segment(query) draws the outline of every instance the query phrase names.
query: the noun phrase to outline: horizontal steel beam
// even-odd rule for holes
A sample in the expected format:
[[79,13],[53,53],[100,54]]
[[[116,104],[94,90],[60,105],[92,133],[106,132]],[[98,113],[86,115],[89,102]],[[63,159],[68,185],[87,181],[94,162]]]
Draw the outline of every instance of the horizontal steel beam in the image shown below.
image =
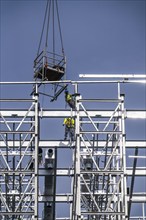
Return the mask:
[[[39,116],[42,118],[55,118],[62,118],[67,117],[71,115],[71,111],[70,110],[60,109],[54,109],[50,110],[45,110],[39,111]],[[24,117],[28,111],[26,110],[18,110],[10,109],[8,110],[1,110],[0,112],[4,118],[5,117],[13,118],[16,117]],[[96,119],[100,117],[110,117],[114,114],[113,113],[114,110],[85,110],[87,111],[89,116],[91,117],[95,117]],[[146,119],[146,111],[144,110],[132,110],[134,111],[129,110],[125,110],[125,117],[130,119],[134,118],[141,119]],[[26,118],[30,117],[34,117],[34,111],[30,111],[27,116]],[[84,111],[80,111],[80,117],[87,117],[86,113]],[[118,117],[121,113],[120,111],[116,113],[115,112],[114,117]],[[75,116],[75,111],[73,111],[71,116]]]
[[[57,203],[68,203],[73,201],[73,196],[70,194],[59,194],[61,195],[56,195],[56,199],[55,199]],[[144,195],[140,194],[133,194],[133,195],[131,199],[132,203],[141,203],[146,202],[146,195],[142,194]],[[51,202],[53,201],[53,197],[50,196],[50,197],[45,196],[45,197],[42,195],[41,194],[39,201],[41,203],[43,203],[47,201]],[[129,196],[127,196],[127,200],[129,200]]]
[[0,134],[34,134],[34,131],[20,131],[22,130],[16,131],[7,131],[9,130],[5,131],[7,130],[3,131],[5,130],[1,131],[0,130]]
[[[118,83],[120,82],[119,78],[123,79],[127,79],[124,82],[124,83],[129,79],[137,79],[138,82],[138,79],[143,79],[143,81],[146,77],[146,74],[136,74],[130,73],[132,74],[79,74],[79,77],[82,78],[98,78],[102,79],[107,78],[106,83],[111,82],[111,80],[116,79],[118,79],[114,82]],[[16,81],[12,82],[9,81],[5,82],[0,82],[0,85],[31,85],[40,84],[40,81]],[[58,81],[41,81],[41,84],[62,84],[66,83],[74,85],[75,84],[79,84],[86,83],[82,80],[75,81],[71,80],[62,80]],[[95,83],[95,79],[94,81],[89,81],[89,80],[86,82],[91,83]],[[99,82],[100,84],[100,81]],[[122,82],[124,81],[121,81]]]
[[8,212],[9,211],[6,212],[0,211],[0,216],[4,216],[2,215],[6,216],[15,215],[15,216],[20,215],[34,215],[34,212],[27,211],[19,212],[10,212],[12,211]]
[[105,215],[103,216],[110,215],[114,216],[119,215],[117,216],[122,215],[126,214],[123,212],[110,212],[106,211],[105,213],[104,211],[102,212],[97,211],[99,212],[91,212],[87,211],[89,212],[81,212],[82,215],[96,215],[94,216],[103,215],[101,216]]
[[[94,171],[81,171],[81,174],[91,174],[106,175],[104,176],[111,174],[109,175],[114,175],[114,176],[123,174],[123,172],[121,171],[116,171],[100,170],[96,171],[92,170]],[[35,172],[28,170],[19,170],[21,171],[8,170],[0,169],[0,174],[9,174],[9,176],[15,174],[15,176],[19,176],[21,174],[27,176],[29,176],[33,174]],[[73,169],[61,168],[59,169],[57,169],[56,174],[58,176],[66,176],[70,177],[70,176],[74,175],[74,171]],[[145,168],[137,169],[135,171],[135,176],[146,176],[146,172]],[[39,176],[48,176],[48,171],[44,168],[45,169],[41,168],[39,170]],[[132,176],[132,172],[133,172],[132,168],[125,171],[127,176]]]
[[[58,203],[69,203],[73,201],[73,195],[70,193],[67,193],[63,194],[57,194],[55,200]],[[144,193],[135,193],[137,192],[133,193],[133,195],[131,199],[132,203],[145,203],[146,201],[146,194]],[[53,196],[46,196],[42,194],[40,195],[39,196],[39,203],[43,203],[47,201],[49,202],[53,202]],[[32,196],[32,194],[28,193],[27,193],[24,195]],[[127,196],[127,200],[129,201],[129,196]],[[2,193],[4,197],[5,194],[6,193]],[[20,195],[18,192],[18,196]],[[106,193],[105,194],[106,196]]]
[[80,102],[105,102],[103,103],[109,102],[114,103],[118,103],[122,101],[121,99],[80,99]]
[[118,135],[122,134],[122,131],[81,131],[80,134],[120,134]]
[[[71,203],[73,200],[73,195],[65,193],[65,194],[56,195],[55,201],[58,203]],[[53,202],[53,196],[48,196],[40,195],[39,198],[39,203],[43,203],[47,201],[49,202]]]
[[35,100],[33,99],[0,99],[0,102],[35,102]]
[[79,74],[79,77],[82,78],[113,78],[111,79],[116,78],[124,78],[128,79],[128,78],[132,79],[130,78],[134,79],[132,78],[136,79],[134,78],[140,79],[138,78],[142,79],[146,79],[146,74]]
[[[70,148],[75,146],[75,142],[70,143],[69,141],[64,141],[63,139],[61,140],[40,140],[39,143],[39,147],[44,148],[50,148],[48,147],[55,148]],[[3,148],[13,148],[13,147],[17,148],[21,147],[21,149],[26,148],[27,145],[28,147],[29,141],[25,141],[22,147],[20,141],[15,140],[15,147],[13,141],[7,141],[7,145],[4,141],[0,141],[0,147]],[[133,148],[137,147],[138,148],[146,148],[146,140],[134,140],[136,141],[131,140],[127,140],[126,143],[126,148]],[[98,147],[99,149],[105,147],[107,144],[107,142],[105,141],[98,141]],[[90,147],[94,147],[89,143],[89,141],[85,141],[87,147],[88,145],[89,149]],[[80,146],[82,147],[80,148],[85,148],[85,144],[81,141]],[[112,142],[108,142],[108,147],[112,147],[113,143]],[[94,146],[96,149],[96,145]]]
[[130,220],[134,220],[132,219],[139,220],[146,220],[146,216],[133,216],[128,219]]

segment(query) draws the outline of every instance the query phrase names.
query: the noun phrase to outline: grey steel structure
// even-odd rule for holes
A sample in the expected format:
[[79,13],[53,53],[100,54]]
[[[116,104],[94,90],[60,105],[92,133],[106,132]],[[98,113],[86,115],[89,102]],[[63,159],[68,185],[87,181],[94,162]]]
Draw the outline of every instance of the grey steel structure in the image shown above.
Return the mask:
[[[146,170],[145,166],[138,166],[137,163],[139,159],[146,161],[146,155],[140,153],[140,149],[144,153],[146,149],[146,139],[139,139],[133,136],[133,140],[127,140],[125,123],[128,119],[133,120],[137,119],[135,123],[141,120],[146,124],[146,108],[139,109],[138,105],[136,110],[127,109],[124,101],[126,94],[121,93],[121,85],[146,85],[146,76],[137,75],[124,75],[117,77],[113,75],[105,80],[103,76],[97,81],[63,81],[59,83],[67,83],[74,87],[76,108],[73,112],[71,109],[50,109],[51,104],[48,104],[50,108],[42,109],[40,104],[39,87],[39,82],[1,82],[1,86],[35,85],[35,90],[32,97],[28,99],[22,98],[23,99],[5,97],[0,99],[1,105],[0,118],[0,219],[21,219],[48,220],[43,216],[49,216],[49,220],[58,220],[105,219],[121,220],[126,219],[146,219],[145,213],[146,199],[146,191],[136,190],[134,185],[139,178],[146,182]],[[42,139],[41,125],[40,120],[52,120],[59,119],[63,120],[64,117],[71,117],[75,118],[75,141],[72,142],[59,139]],[[98,86],[105,84],[107,87],[112,84],[117,87],[117,93],[115,97],[110,97],[103,93],[98,95],[94,94],[93,98],[86,98],[80,87],[85,86],[87,91],[88,86],[93,84]],[[68,151],[72,156],[71,167],[60,167],[57,155],[59,150]],[[57,185],[60,177],[64,179],[63,186],[70,185],[68,192],[58,193],[59,184]],[[62,216],[62,210],[57,208],[58,204],[63,204],[64,209],[68,208],[66,216]],[[132,210],[136,203],[140,208],[142,213],[134,214]],[[43,148],[43,159],[41,164],[39,164],[39,147]],[[11,108],[12,103],[21,103],[22,108]],[[3,103],[8,103],[8,107],[3,107]],[[132,157],[132,165],[127,165]],[[49,86],[49,82],[41,82]],[[66,179],[69,179],[69,183],[65,183]],[[96,106],[93,110],[90,106]],[[102,103],[102,108],[98,107]]]

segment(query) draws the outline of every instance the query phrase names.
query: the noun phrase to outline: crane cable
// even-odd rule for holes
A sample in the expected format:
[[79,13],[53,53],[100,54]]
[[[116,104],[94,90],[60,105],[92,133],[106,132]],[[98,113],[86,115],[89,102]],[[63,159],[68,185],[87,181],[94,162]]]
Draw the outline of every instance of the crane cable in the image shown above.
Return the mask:
[[[47,20],[46,34],[45,47],[47,50],[48,44],[48,39],[49,25],[51,10],[51,1],[52,3],[52,12],[53,28],[53,53],[55,53],[55,12],[54,14],[55,9],[54,4],[54,0],[47,0],[47,4],[46,6],[44,19],[43,24],[41,35],[38,48],[37,55],[38,56],[40,52],[40,48],[42,43],[43,36],[45,28],[46,20]],[[65,57],[64,52],[63,41],[61,27],[59,15],[58,4],[57,0],[55,0],[56,4],[56,11],[58,24],[59,30],[60,39],[61,43],[61,46],[63,57]],[[47,13],[48,15],[48,21],[47,18]]]
[[[41,35],[37,52],[37,56],[39,56],[42,43],[43,39],[43,35],[45,38],[45,48],[43,48],[45,53],[47,52],[48,44],[48,37],[50,25],[51,17],[51,8],[52,10],[52,22],[53,34],[52,38],[53,42],[52,47],[53,45],[53,62],[55,62],[55,5],[56,7],[56,16],[58,25],[59,33],[60,40],[62,53],[64,61],[65,61],[65,57],[63,44],[63,40],[61,28],[59,13],[58,4],[57,0],[48,0],[47,1],[45,12],[43,23],[42,32],[41,30]],[[55,85],[55,90],[57,89],[58,85]],[[44,97],[42,100],[42,106],[44,102]],[[45,31],[46,29],[46,36],[44,36]],[[45,83],[44,86],[43,90],[45,91]],[[55,3],[53,2],[55,1]],[[51,4],[52,2],[52,6]]]
[[46,50],[48,46],[48,38],[49,26],[50,22],[49,24],[50,18],[50,13],[51,5],[51,1],[48,0],[47,3],[49,2],[49,6],[48,17],[47,26],[46,37],[45,46]]
[[40,39],[38,48],[37,53],[37,57],[39,54],[39,53],[41,45],[43,34],[45,26],[45,23],[47,15],[48,5],[49,2],[47,0],[47,6],[46,7],[44,19],[43,24],[43,26]]
[[59,14],[58,5],[57,0],[56,1],[56,6],[57,16],[59,28],[60,37],[62,50],[63,55],[64,57],[64,52],[63,41],[62,34],[60,21]]

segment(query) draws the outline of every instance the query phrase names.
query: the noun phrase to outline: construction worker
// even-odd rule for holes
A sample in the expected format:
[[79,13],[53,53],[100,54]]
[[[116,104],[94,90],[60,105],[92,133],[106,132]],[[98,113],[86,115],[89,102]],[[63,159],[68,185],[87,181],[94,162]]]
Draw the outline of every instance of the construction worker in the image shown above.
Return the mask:
[[65,93],[65,100],[72,109],[75,109],[75,101],[73,96],[75,95],[71,95],[66,88]]
[[75,120],[73,118],[69,117],[70,118],[65,118],[63,123],[63,127],[65,124],[65,135],[64,140],[66,140],[68,135],[68,133],[71,140],[72,142],[74,140],[74,136],[75,124]]

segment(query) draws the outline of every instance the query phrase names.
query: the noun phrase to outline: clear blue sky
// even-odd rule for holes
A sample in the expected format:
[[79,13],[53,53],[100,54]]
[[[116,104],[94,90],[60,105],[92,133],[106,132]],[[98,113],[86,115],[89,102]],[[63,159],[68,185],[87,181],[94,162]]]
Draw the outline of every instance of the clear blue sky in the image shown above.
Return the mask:
[[[62,30],[65,53],[67,58],[67,79],[78,80],[78,75],[82,73],[115,73],[129,73],[142,74],[146,73],[146,0],[70,0],[58,0],[60,17]],[[0,0],[0,7],[0,81],[33,81],[33,60],[35,59],[38,47],[42,27],[46,1],[42,0]],[[131,94],[130,98],[132,98],[135,91],[131,89]],[[136,105],[134,102],[130,102],[131,108]],[[145,95],[143,93],[143,100],[145,99]],[[144,137],[144,132],[141,136]],[[53,105],[58,105],[58,103]]]
[[[65,52],[67,59],[67,74],[68,79],[78,79],[78,75],[81,73],[145,73],[145,34],[146,20],[145,16],[146,12],[145,0],[102,0],[104,1],[96,0],[74,0],[59,0],[58,2]],[[42,0],[1,0],[1,63],[0,73],[1,77],[1,81],[27,81],[33,79],[33,61],[36,55],[42,27],[46,1]]]
[[[142,74],[146,73],[146,0],[62,0],[58,0],[60,18],[64,45],[65,52],[67,59],[67,79],[78,80],[81,73],[93,73],[129,73]],[[33,62],[36,57],[38,47],[42,28],[44,15],[46,4],[46,0],[1,0],[1,9],[0,14],[1,18],[0,41],[1,54],[0,59],[0,81],[33,81]],[[145,88],[142,88],[143,95],[137,94],[137,90],[130,86],[131,89],[128,94],[128,95],[131,100],[135,97],[137,101],[129,101],[127,96],[127,106],[134,109],[136,103],[140,107],[145,105]],[[52,103],[52,107],[57,107],[59,103],[64,107],[64,101],[59,97],[58,102]],[[100,89],[97,89],[97,94],[101,93]],[[91,94],[86,91],[86,95],[89,96]],[[2,93],[6,93],[3,89]]]

